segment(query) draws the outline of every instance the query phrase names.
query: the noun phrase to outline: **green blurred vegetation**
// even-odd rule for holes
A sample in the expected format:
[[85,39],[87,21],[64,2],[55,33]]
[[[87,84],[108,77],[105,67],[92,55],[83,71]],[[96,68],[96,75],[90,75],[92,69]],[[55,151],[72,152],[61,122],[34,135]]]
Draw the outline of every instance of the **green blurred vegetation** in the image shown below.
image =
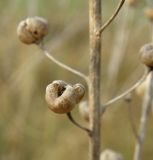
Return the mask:
[[[80,70],[85,73],[88,73],[89,54],[88,33],[88,5],[87,1],[77,0],[61,0],[55,1],[43,0],[8,0],[4,1],[0,0],[0,14],[1,18],[0,29],[0,117],[0,160],[59,160],[83,160],[88,159],[88,136],[70,123],[67,119],[65,115],[58,115],[53,113],[48,109],[44,100],[45,87],[51,82],[56,79],[61,79],[73,84],[73,83],[80,82],[86,85],[82,79],[60,68],[51,62],[43,56],[42,52],[32,45],[26,46],[19,41],[16,35],[16,28],[19,22],[26,17],[35,15],[44,17],[49,20],[50,28],[50,33],[46,39],[46,46],[54,51],[54,55],[60,60],[73,67]],[[102,97],[104,102],[112,96],[116,95],[136,82],[143,73],[144,68],[140,63],[138,59],[139,48],[144,44],[150,41],[151,29],[150,23],[143,14],[144,1],[140,1],[138,5],[132,8],[125,6],[122,10],[126,10],[126,14],[130,16],[130,12],[134,12],[134,16],[125,51],[123,59],[121,63],[115,86],[113,86],[114,93],[112,95],[107,83],[108,79],[108,67],[109,63],[115,43],[116,32],[122,24],[122,12],[105,32],[102,39],[103,43],[102,66]],[[126,160],[132,159],[135,141],[130,125],[128,113],[128,106],[124,101],[120,101],[107,111],[102,120],[102,149],[109,148],[122,152]],[[145,160],[152,160],[153,154],[153,148],[152,137],[153,133],[152,122],[152,117],[150,116],[143,154]],[[132,113],[134,117],[136,125],[138,126],[141,109],[142,98],[133,94],[132,109]],[[104,0],[103,5],[103,21],[107,20],[114,10],[118,1]],[[80,117],[76,108],[73,113],[76,119],[83,124],[88,125]]]

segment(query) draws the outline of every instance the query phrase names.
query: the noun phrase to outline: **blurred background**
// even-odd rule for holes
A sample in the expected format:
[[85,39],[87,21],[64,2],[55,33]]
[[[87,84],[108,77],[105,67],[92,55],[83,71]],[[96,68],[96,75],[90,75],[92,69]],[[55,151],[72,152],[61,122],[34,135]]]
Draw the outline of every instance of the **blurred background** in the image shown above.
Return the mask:
[[[88,138],[86,134],[71,124],[65,115],[58,115],[50,111],[47,106],[44,99],[45,91],[46,86],[54,80],[60,79],[72,84],[80,82],[86,86],[85,82],[81,78],[74,75],[56,65],[47,59],[39,49],[35,46],[22,44],[18,39],[16,33],[16,29],[19,22],[29,16],[40,16],[44,17],[49,21],[50,27],[50,31],[45,40],[45,44],[48,49],[53,51],[55,57],[66,64],[87,74],[88,74],[89,56],[88,14],[88,1],[76,0],[61,0],[55,1],[43,0],[1,0],[0,3],[0,64],[0,159],[3,160],[81,160],[88,160]],[[126,3],[115,21],[104,32],[102,38],[102,101],[104,102],[119,94],[136,82],[143,75],[144,67],[139,61],[139,49],[146,43],[151,42],[152,27],[150,22],[144,14],[144,9],[149,3],[144,0],[139,0],[134,4],[130,5]],[[108,148],[121,152],[126,160],[132,159],[135,145],[135,137],[131,128],[130,115],[132,114],[137,129],[138,129],[143,97],[132,93],[131,113],[124,99],[112,105],[102,118],[102,150]],[[143,159],[148,160],[152,160],[153,154],[153,140],[152,142],[153,129],[152,125],[153,119],[152,112],[149,117],[147,128],[147,132],[143,150]],[[111,15],[119,1],[103,0],[103,22],[105,22]],[[80,116],[78,112],[78,107],[72,112],[76,120],[84,125],[89,125]],[[84,99],[87,100],[87,93]]]

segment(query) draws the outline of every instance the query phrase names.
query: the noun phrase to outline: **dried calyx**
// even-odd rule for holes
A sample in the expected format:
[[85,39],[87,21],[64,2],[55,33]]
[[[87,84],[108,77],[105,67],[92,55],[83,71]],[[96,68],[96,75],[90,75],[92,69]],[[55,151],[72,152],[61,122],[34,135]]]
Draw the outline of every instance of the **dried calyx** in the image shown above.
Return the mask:
[[44,37],[45,36],[47,35],[48,31],[48,24],[47,20],[43,19],[45,18],[39,17],[30,17],[20,22],[17,29],[17,34],[19,38],[23,43],[27,44],[40,43]]
[[85,89],[83,85],[82,84],[78,84],[72,85],[66,83],[66,82],[59,80],[55,80],[57,81],[54,81],[46,87],[46,93],[45,98],[49,108],[54,112],[56,113],[60,113],[61,114],[70,112],[75,106],[77,104],[78,104],[83,97],[85,93]]
[[151,43],[147,44],[145,44],[140,50],[140,58],[141,62],[151,69],[153,68],[153,44]]

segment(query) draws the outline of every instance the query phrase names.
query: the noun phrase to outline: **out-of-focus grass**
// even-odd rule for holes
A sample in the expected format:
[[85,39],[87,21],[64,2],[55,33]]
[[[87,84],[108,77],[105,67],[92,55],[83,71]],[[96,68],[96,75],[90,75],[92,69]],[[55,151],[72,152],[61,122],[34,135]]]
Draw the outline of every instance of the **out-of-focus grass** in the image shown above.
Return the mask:
[[[86,1],[76,0],[72,1],[68,0],[50,1],[46,0],[42,1],[35,0],[31,1],[17,0],[14,1],[9,0],[5,1],[0,1],[0,13],[1,18],[0,37],[0,97],[0,159],[5,160],[50,160],[48,159],[62,160],[66,159],[81,160],[87,159],[88,155],[88,139],[84,133],[72,125],[67,119],[65,115],[57,115],[51,112],[47,107],[44,98],[45,88],[47,84],[56,79],[61,79],[71,83],[81,82],[85,85],[84,81],[78,77],[60,68],[45,58],[41,52],[33,45],[27,46],[19,42],[16,33],[16,29],[18,22],[28,16],[36,15],[45,17],[49,20],[50,26],[50,33],[46,40],[46,44],[49,49],[53,49],[55,56],[63,62],[86,73],[88,72],[89,53],[88,44],[88,5]],[[121,101],[114,105],[114,108],[108,110],[103,118],[102,127],[102,148],[111,148],[122,152],[127,160],[132,158],[134,146],[134,138],[130,126],[127,113],[127,107],[125,103]],[[149,41],[149,23],[142,14],[142,5],[140,5],[136,11],[135,22],[132,29],[125,55],[124,60],[121,65],[118,79],[117,88],[120,90],[127,88],[138,79],[143,72],[143,66],[139,64],[138,55],[139,48],[145,43]],[[107,81],[107,71],[108,63],[112,50],[115,31],[119,25],[120,15],[116,21],[109,27],[103,35],[102,74],[103,78],[102,87],[103,92],[102,96],[104,100],[109,99],[105,93]],[[153,146],[151,142],[152,126],[149,122],[147,138],[145,143],[144,156],[147,160],[151,160],[153,155],[151,150]],[[134,95],[133,110],[133,114],[136,120],[137,126],[141,110],[140,103],[141,99]],[[104,22],[114,9],[116,2],[108,1],[104,1]],[[74,112],[76,119],[83,123],[77,111],[77,106]],[[133,73],[135,73],[134,78],[130,78]],[[153,121],[150,117],[149,121]]]

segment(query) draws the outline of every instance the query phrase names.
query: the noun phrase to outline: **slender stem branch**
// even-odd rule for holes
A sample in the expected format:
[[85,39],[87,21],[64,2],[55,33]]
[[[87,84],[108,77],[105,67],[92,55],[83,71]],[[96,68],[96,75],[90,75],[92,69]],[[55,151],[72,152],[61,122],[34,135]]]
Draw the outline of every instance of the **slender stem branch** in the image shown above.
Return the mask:
[[76,75],[77,75],[84,79],[87,83],[88,85],[88,81],[89,81],[87,76],[79,71],[70,67],[71,66],[68,66],[65,64],[61,62],[54,57],[53,56],[51,53],[52,52],[50,52],[45,48],[44,47],[42,44],[38,44],[38,47],[44,52],[45,56],[55,63],[56,64],[61,67]]
[[82,126],[76,122],[72,116],[71,112],[67,113],[67,116],[70,121],[76,126],[81,129],[87,132],[90,137],[91,135],[91,130],[90,130],[87,128]]
[[110,100],[104,104],[103,105],[103,110],[104,110],[110,106],[108,105],[110,105],[119,100],[126,96],[126,95],[130,93],[138,87],[146,78],[150,71],[151,70],[147,70],[144,74],[141,79],[130,88],[118,96]]
[[153,71],[149,74],[151,74],[151,77],[149,77],[149,81],[146,89],[146,93],[144,98],[144,102],[142,108],[142,114],[140,120],[139,136],[138,134],[139,138],[139,140],[137,140],[135,148],[134,156],[134,160],[141,160],[142,147],[143,145],[146,131],[148,116],[151,106],[152,100],[152,94],[153,96],[152,92],[153,86],[152,87],[153,75]]
[[98,33],[99,35],[101,33],[108,27],[118,14],[122,7],[125,1],[126,0],[121,0],[118,5],[115,11],[105,24],[101,27]]

